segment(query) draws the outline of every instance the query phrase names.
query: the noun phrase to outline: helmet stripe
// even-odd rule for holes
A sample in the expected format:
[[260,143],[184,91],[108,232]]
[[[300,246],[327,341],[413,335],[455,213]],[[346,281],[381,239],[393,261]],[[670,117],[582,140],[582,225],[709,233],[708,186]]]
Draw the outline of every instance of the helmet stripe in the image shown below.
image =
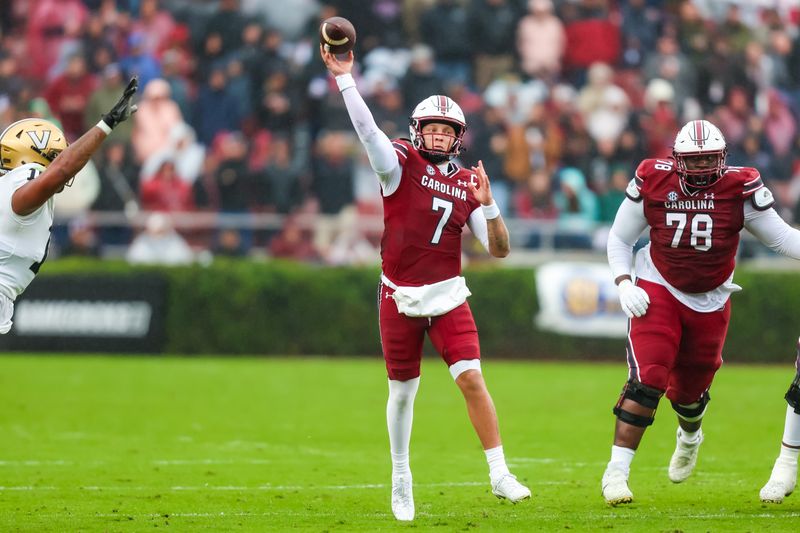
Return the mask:
[[704,134],[704,128],[703,121],[699,120],[694,121],[695,138],[695,142],[699,148],[703,148],[705,135]]

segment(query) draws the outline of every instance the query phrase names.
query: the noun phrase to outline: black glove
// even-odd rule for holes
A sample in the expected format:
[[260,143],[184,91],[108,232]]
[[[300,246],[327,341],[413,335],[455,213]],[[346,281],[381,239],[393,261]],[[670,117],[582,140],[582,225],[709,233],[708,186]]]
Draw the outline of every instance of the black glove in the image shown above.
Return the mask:
[[102,116],[102,121],[112,129],[121,122],[125,121],[137,110],[137,106],[131,104],[132,97],[136,92],[138,88],[138,77],[133,76],[120,98],[110,111]]

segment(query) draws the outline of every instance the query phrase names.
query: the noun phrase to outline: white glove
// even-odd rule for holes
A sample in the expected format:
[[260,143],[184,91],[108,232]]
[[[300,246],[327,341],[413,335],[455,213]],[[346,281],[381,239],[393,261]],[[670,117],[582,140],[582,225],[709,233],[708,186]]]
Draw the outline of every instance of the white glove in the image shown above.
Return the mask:
[[650,303],[649,296],[645,290],[635,285],[630,279],[625,279],[618,284],[619,296],[622,309],[628,318],[639,317],[644,316]]

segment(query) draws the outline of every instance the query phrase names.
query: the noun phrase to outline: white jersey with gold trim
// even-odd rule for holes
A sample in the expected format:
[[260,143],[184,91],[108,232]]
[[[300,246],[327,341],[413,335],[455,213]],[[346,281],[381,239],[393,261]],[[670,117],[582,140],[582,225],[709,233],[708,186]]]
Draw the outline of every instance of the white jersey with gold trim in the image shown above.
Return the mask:
[[26,216],[20,216],[13,212],[10,202],[15,191],[29,181],[37,177],[46,169],[41,165],[33,163],[21,166],[0,177],[0,293],[13,300],[24,291],[36,275],[42,262],[46,259],[47,255],[54,212],[54,198],[50,199],[36,211]]

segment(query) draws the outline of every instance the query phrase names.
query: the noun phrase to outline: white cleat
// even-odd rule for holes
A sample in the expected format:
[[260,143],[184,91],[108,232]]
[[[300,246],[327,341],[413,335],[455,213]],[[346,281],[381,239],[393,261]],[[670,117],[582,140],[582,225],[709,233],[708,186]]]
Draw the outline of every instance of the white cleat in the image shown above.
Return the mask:
[[633,495],[628,486],[628,474],[620,468],[609,466],[606,470],[603,476],[601,484],[603,497],[608,505],[615,506],[622,504],[627,504],[633,502]]
[[704,439],[702,429],[698,430],[698,436],[694,443],[690,444],[685,443],[680,437],[681,431],[679,426],[677,433],[677,439],[676,448],[671,458],[668,471],[668,475],[670,480],[675,483],[679,483],[687,479],[691,474],[696,465],[699,449]]
[[497,497],[501,499],[507,499],[515,504],[531,497],[531,493],[530,489],[519,482],[513,474],[508,473],[503,475],[495,481],[491,483],[492,489],[492,493]]
[[782,503],[785,497],[790,495],[795,489],[797,477],[797,464],[789,464],[783,461],[779,457],[776,461],[769,480],[760,491],[760,498],[762,502],[769,503]]
[[400,521],[413,521],[415,514],[415,509],[412,488],[412,475],[410,473],[402,475],[392,476],[392,484],[391,503],[392,511],[396,519]]

